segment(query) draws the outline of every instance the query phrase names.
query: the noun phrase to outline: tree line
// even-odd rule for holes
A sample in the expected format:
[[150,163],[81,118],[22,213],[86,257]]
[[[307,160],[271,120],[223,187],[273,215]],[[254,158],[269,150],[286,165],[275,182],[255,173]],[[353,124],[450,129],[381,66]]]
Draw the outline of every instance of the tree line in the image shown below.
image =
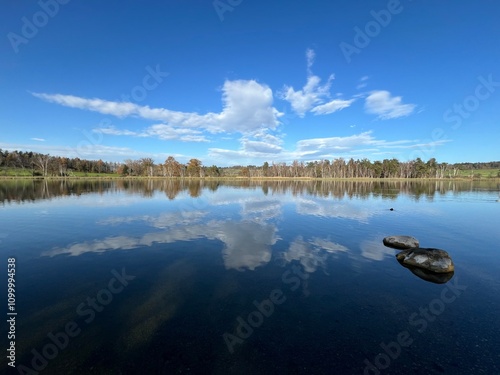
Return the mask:
[[21,170],[35,176],[70,176],[80,173],[114,174],[118,176],[136,176],[177,178],[237,177],[260,178],[264,177],[289,178],[441,178],[451,178],[461,176],[460,171],[465,170],[472,171],[470,177],[474,177],[474,171],[482,169],[499,169],[493,177],[500,177],[500,162],[476,163],[461,163],[451,164],[444,162],[437,162],[434,157],[424,162],[420,157],[410,161],[400,161],[395,158],[372,162],[366,158],[359,160],[339,158],[331,160],[324,160],[305,162],[300,161],[272,163],[265,162],[260,166],[253,165],[228,167],[204,166],[201,160],[193,158],[186,163],[179,162],[172,156],[167,157],[163,163],[155,163],[152,158],[128,159],[122,163],[99,160],[91,160],[54,156],[33,152],[0,150],[0,170],[6,174],[9,169]]
[[0,149],[0,168],[5,173],[10,169],[22,170],[24,172],[28,172],[35,176],[70,176],[72,172],[95,173],[115,173],[121,163],[105,162],[102,160],[88,160],[84,159],[53,156],[34,152],[10,151]]

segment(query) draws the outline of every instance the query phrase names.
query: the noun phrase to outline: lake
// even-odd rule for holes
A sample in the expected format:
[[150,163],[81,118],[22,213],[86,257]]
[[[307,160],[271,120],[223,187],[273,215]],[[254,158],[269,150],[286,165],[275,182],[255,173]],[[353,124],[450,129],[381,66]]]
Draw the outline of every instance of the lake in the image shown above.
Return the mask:
[[[15,364],[19,373],[64,374],[384,374],[500,374],[500,229],[500,185],[494,181],[386,181],[357,182],[347,181],[205,181],[153,180],[79,181],[0,180],[0,245],[4,276],[10,263],[15,263]],[[421,246],[445,249],[455,262],[455,273],[449,282],[437,283],[422,279],[398,263],[395,250],[381,244],[385,236],[402,234],[417,237]],[[2,372],[10,360],[3,355],[1,361]],[[10,344],[3,334],[4,354]],[[7,302],[6,285],[1,298]]]

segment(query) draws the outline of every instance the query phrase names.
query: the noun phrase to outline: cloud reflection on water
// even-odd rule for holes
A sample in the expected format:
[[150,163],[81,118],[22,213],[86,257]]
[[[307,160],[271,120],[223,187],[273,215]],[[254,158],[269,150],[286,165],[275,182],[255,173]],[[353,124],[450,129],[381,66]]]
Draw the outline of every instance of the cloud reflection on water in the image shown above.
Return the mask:
[[[352,204],[349,200],[341,201],[321,197],[281,195],[277,196],[262,196],[259,190],[249,190],[227,195],[221,194],[210,195],[207,201],[197,200],[196,204],[190,205],[190,198],[181,203],[181,211],[165,212],[156,215],[111,216],[97,221],[97,225],[121,228],[133,224],[135,229],[142,226],[160,229],[159,231],[146,231],[138,236],[122,235],[111,235],[103,238],[74,243],[64,247],[56,247],[41,254],[50,257],[61,255],[77,256],[87,253],[99,253],[118,250],[130,250],[157,244],[168,244],[180,241],[193,241],[201,239],[217,240],[223,243],[221,251],[225,269],[253,270],[270,262],[272,255],[272,247],[280,240],[278,223],[283,217],[283,209],[285,205],[294,204],[295,212],[300,216],[314,216],[349,219],[366,224],[376,212],[368,207]],[[348,247],[332,241],[330,237],[305,239],[299,233],[290,243],[287,251],[280,254],[281,259],[287,262],[297,261],[303,265],[306,271],[315,272],[332,254],[349,252]],[[377,242],[368,240],[361,243],[361,256],[371,260],[381,261],[388,250]],[[217,217],[217,206],[232,206],[240,207],[239,218],[226,217],[222,220]]]
[[322,239],[316,237],[308,241],[305,241],[302,236],[298,236],[291,242],[288,250],[280,255],[287,262],[298,261],[303,267],[306,272],[313,273],[320,267],[325,267],[325,263],[329,255],[338,252],[347,252],[348,248],[342,245],[330,241],[326,239]]
[[386,256],[394,256],[395,250],[387,247],[383,245],[382,241],[383,235],[370,240],[365,240],[360,243],[360,247],[362,251],[361,255],[365,258],[372,260],[378,261],[382,261]]
[[225,244],[222,253],[226,269],[236,269],[241,270],[247,268],[252,270],[270,261],[271,257],[271,246],[275,244],[278,238],[276,234],[276,225],[264,225],[248,221],[237,222],[225,221],[210,221],[206,224],[184,225],[175,226],[160,232],[149,232],[139,237],[117,236],[111,236],[103,239],[74,244],[64,248],[58,248],[42,253],[42,256],[54,256],[64,254],[75,256],[90,252],[102,252],[116,250],[128,250],[156,244],[164,244],[182,241],[191,241],[202,238],[221,241]]
[[297,213],[304,215],[310,215],[331,218],[344,218],[356,220],[360,222],[367,223],[368,221],[375,213],[374,211],[362,206],[355,205],[350,202],[342,202],[330,200],[322,200],[314,199],[298,198],[296,203]]

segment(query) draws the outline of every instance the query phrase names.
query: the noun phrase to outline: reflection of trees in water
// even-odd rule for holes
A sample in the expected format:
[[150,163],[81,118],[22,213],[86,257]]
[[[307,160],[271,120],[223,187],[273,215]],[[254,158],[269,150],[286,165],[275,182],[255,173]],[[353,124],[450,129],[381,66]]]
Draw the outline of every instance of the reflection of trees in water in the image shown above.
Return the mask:
[[169,200],[174,200],[178,193],[182,190],[181,185],[181,181],[177,179],[168,179],[163,182],[163,190],[165,194]]
[[190,180],[188,183],[188,185],[189,195],[194,198],[198,197],[201,195],[202,187],[202,183],[201,183],[198,181],[194,181]]
[[40,199],[49,199],[61,196],[79,195],[91,193],[123,192],[127,194],[151,197],[157,192],[163,192],[169,200],[175,199],[179,193],[185,191],[192,197],[199,197],[205,189],[215,191],[222,186],[246,189],[261,189],[265,195],[275,193],[286,194],[341,198],[358,198],[367,199],[371,197],[380,197],[386,199],[395,199],[401,195],[407,195],[417,200],[423,198],[432,200],[438,194],[444,194],[450,192],[457,193],[479,189],[497,190],[497,182],[491,181],[456,181],[451,180],[427,181],[410,181],[406,180],[390,181],[315,180],[311,181],[297,180],[293,181],[287,180],[268,181],[238,180],[157,179],[81,180],[64,179],[60,180],[35,180],[21,179],[19,180],[4,180],[0,182],[0,202],[5,203],[15,202],[34,201]]
[[97,193],[102,194],[109,191],[116,190],[115,185],[110,181],[82,180],[48,180],[44,179],[28,180],[23,179],[21,180],[5,180],[0,182],[0,202],[4,203],[15,202],[33,201],[41,199],[49,199],[61,196],[79,195],[91,193]]

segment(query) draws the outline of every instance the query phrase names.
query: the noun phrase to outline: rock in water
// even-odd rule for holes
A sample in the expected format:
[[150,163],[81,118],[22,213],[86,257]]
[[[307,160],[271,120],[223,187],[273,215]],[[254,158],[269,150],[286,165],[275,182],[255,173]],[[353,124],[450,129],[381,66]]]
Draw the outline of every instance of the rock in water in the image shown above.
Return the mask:
[[455,272],[440,273],[430,272],[425,269],[411,266],[401,263],[402,266],[410,270],[413,274],[422,279],[426,281],[438,284],[443,284],[449,281],[453,276]]
[[446,273],[454,271],[454,265],[452,260],[446,251],[440,249],[428,248],[415,248],[411,249],[405,250],[396,255],[397,260],[401,262],[405,265],[417,267],[436,273]]
[[384,238],[383,241],[384,245],[388,247],[399,249],[403,249],[418,248],[419,246],[419,242],[416,238],[409,236],[403,235],[399,235],[401,236],[389,236]]

